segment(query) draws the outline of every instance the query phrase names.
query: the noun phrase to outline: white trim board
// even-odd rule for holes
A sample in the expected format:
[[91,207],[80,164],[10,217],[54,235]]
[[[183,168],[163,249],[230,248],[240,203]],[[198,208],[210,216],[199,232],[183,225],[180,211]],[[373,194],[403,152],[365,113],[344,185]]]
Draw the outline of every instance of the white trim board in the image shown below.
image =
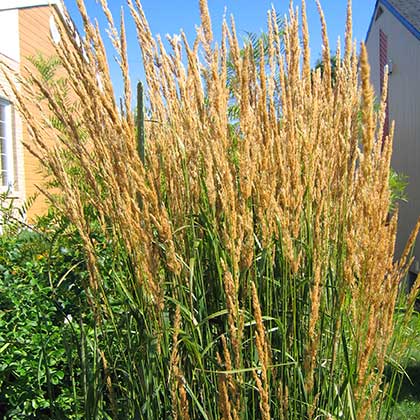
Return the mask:
[[0,11],[15,9],[29,8],[34,7],[47,6],[51,6],[53,5],[59,8],[63,7],[60,0],[1,0],[0,7]]

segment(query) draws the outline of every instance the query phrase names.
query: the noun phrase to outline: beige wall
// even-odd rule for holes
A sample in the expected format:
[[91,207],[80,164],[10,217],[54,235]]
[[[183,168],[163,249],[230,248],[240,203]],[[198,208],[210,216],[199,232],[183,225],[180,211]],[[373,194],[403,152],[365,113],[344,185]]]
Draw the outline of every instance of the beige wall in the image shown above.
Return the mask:
[[[400,203],[399,228],[397,242],[397,252],[400,254],[420,214],[420,41],[413,36],[384,6],[384,12],[372,26],[367,43],[373,82],[377,96],[380,96],[379,41],[379,32],[380,28],[388,37],[388,59],[392,61],[392,73],[389,78],[389,113],[390,121],[395,121],[396,127],[394,142],[392,164],[394,169],[407,175],[409,183],[407,190],[408,198],[408,203]],[[420,240],[417,240],[416,256],[420,261]]]

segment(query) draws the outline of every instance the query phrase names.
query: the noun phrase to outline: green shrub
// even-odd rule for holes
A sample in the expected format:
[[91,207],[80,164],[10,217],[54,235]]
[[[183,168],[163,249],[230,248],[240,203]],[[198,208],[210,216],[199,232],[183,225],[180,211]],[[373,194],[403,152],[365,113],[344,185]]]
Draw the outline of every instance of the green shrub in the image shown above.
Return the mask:
[[41,221],[37,225],[37,231],[23,230],[14,235],[9,234],[0,236],[0,337],[0,408],[3,418],[13,419],[70,418],[76,402],[73,388],[75,380],[80,374],[80,362],[75,352],[77,348],[72,342],[80,333],[78,323],[87,307],[82,284],[86,276],[86,268],[79,244],[75,239],[60,231],[65,227],[57,225],[52,216]]

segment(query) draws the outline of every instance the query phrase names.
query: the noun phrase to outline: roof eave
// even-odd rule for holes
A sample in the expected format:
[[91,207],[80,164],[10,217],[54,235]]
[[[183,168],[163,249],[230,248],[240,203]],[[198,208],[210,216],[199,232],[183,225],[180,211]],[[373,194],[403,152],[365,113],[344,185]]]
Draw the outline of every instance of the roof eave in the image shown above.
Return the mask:
[[376,3],[374,9],[369,26],[365,41],[365,43],[366,45],[371,31],[371,29],[373,25],[377,11],[378,6],[379,2],[379,0],[376,0]]
[[63,7],[61,0],[1,0],[0,11],[20,9],[37,7],[48,6],[54,6],[59,10]]
[[377,0],[374,11],[369,27],[366,38],[365,43],[367,43],[371,29],[372,28],[376,13],[379,3],[383,5],[407,30],[419,40],[420,40],[420,31],[416,28],[403,16],[402,16],[394,6],[390,4],[388,0]]

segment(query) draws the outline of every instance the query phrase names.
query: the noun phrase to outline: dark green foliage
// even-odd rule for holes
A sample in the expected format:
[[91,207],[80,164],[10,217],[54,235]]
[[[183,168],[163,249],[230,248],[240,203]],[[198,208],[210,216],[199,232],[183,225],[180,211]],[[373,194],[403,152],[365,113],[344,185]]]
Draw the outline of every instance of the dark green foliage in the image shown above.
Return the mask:
[[408,184],[408,180],[406,175],[399,173],[392,169],[391,170],[389,180],[389,184],[391,195],[390,211],[393,212],[400,201],[401,202],[407,202],[407,198],[406,189]]
[[[7,234],[0,237],[0,417],[9,419],[75,418],[70,415],[74,410],[73,382],[80,373],[80,366],[71,368],[72,363],[80,365],[75,347],[69,348],[70,342],[78,334],[74,328],[76,320],[83,316],[85,297],[81,285],[86,275],[83,259],[77,239],[65,231],[66,226],[51,215],[38,223],[36,232],[25,229],[15,235]],[[53,231],[47,226],[54,226]]]
[[[331,76],[332,84],[334,85],[336,80],[337,66],[337,56],[333,55],[330,60],[331,70]],[[321,73],[321,77],[323,74],[325,65],[322,59],[321,58],[316,61],[314,68],[315,71],[319,69]]]

